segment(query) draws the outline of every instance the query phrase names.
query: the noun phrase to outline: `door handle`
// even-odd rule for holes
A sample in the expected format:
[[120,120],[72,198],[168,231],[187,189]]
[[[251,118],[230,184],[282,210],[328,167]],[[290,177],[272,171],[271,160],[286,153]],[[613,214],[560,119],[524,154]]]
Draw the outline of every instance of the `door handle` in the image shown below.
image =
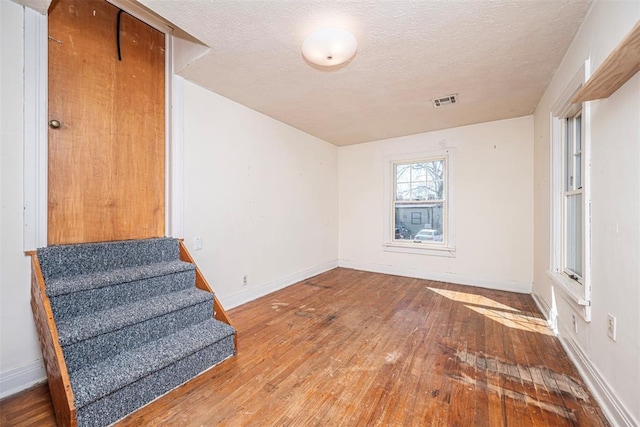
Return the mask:
[[49,127],[56,129],[60,128],[61,124],[60,121],[54,119],[49,121]]

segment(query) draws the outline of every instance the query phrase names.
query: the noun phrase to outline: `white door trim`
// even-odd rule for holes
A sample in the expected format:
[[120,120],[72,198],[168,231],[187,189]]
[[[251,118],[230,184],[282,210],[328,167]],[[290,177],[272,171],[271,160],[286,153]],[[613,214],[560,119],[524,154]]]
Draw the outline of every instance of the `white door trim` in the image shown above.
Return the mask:
[[[172,107],[168,115],[169,119],[167,121],[169,126],[167,130],[171,137],[170,144],[167,148],[168,156],[168,163],[166,168],[167,174],[166,180],[168,185],[166,193],[166,198],[165,202],[167,205],[166,211],[168,216],[165,222],[166,228],[166,235],[171,237],[182,238],[184,235],[184,79],[170,71],[169,75],[171,82],[171,95]],[[170,36],[172,45],[175,38]]]
[[24,161],[23,177],[24,181],[24,205],[23,250],[28,251],[47,245],[47,164],[48,160],[47,97],[48,85],[47,81],[48,59],[47,51],[48,33],[47,17],[25,6],[24,21]]

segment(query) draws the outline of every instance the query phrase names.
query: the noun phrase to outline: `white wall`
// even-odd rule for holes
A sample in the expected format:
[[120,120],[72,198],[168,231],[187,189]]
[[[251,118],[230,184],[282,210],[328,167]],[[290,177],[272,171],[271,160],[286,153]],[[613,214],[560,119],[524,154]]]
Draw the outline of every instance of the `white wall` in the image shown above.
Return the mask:
[[[533,212],[532,135],[533,117],[524,117],[378,141],[339,148],[339,256],[341,265],[360,269],[524,292],[530,292],[532,280],[532,230]],[[385,173],[390,157],[403,154],[408,158],[417,153],[446,147],[455,147],[453,177],[455,188],[456,258],[389,252],[383,250],[385,198]]]
[[[191,83],[185,82],[184,136],[185,140],[185,240],[189,249],[225,306],[232,307],[337,266],[338,205],[337,190],[337,147],[316,138]],[[203,250],[194,252],[192,242],[195,235],[202,238]],[[248,286],[242,286],[242,276],[248,274]]]
[[[572,331],[571,314],[575,313],[545,273],[550,263],[550,113],[553,105],[586,60],[591,57],[592,71],[597,68],[640,18],[640,2],[635,1],[595,1],[589,13],[537,108],[534,116],[535,202],[534,294],[542,301],[542,306],[552,307],[552,290],[557,302],[560,335],[567,348],[598,395],[606,412],[621,425],[640,421],[640,305],[640,73],[636,75],[608,99],[590,102],[591,118],[590,123],[592,158],[592,229],[592,322],[586,323],[578,313],[578,334]],[[606,313],[612,313],[618,320],[617,343],[606,337]]]
[[1,137],[0,156],[0,397],[10,394],[44,378],[40,351],[30,306],[30,259],[23,254],[23,58],[23,7],[6,0],[0,0],[0,133]]

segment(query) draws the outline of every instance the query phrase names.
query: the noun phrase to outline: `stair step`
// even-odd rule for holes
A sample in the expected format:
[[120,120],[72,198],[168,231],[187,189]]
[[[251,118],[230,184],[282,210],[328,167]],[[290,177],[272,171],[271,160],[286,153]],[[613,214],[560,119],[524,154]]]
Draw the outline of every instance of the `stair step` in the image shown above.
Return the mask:
[[139,301],[134,303],[87,315],[71,318],[58,322],[59,340],[65,356],[68,370],[73,371],[139,345],[164,336],[190,325],[213,317],[213,294],[194,288],[179,291]]
[[54,279],[47,283],[47,292],[55,318],[59,321],[70,317],[77,316],[111,308],[122,304],[193,287],[195,280],[195,268],[193,264],[177,260],[172,261],[122,269]]
[[235,332],[230,326],[213,319],[210,319],[123,353],[97,364],[86,367],[70,374],[78,417],[79,425],[106,425],[115,421],[174,388],[196,375],[234,354],[233,339]]
[[195,270],[195,266],[190,263],[178,260],[172,260],[163,262],[123,268],[88,273],[61,277],[49,280],[46,285],[46,292],[48,297],[52,297],[99,288],[121,283],[127,283],[149,278],[167,275],[174,273],[185,271]]
[[43,275],[46,283],[53,279],[66,276],[75,276],[97,272],[163,262],[179,259],[179,240],[174,238],[154,238],[150,239],[65,245],[55,245],[37,249],[37,253]]

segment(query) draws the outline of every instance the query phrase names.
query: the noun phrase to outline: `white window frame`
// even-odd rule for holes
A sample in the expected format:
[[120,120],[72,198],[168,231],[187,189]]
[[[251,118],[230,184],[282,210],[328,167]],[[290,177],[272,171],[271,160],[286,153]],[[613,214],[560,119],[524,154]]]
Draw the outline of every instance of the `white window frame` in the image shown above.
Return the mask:
[[[455,257],[455,224],[454,220],[455,204],[455,187],[454,182],[455,152],[453,148],[444,149],[405,154],[399,154],[388,156],[385,160],[385,171],[384,202],[385,208],[383,238],[383,251],[446,257]],[[445,164],[445,191],[443,207],[444,212],[443,242],[424,242],[416,243],[412,241],[395,240],[395,196],[396,188],[395,165],[425,162],[444,158]]]
[[[551,133],[551,174],[550,178],[551,188],[551,235],[550,266],[546,273],[552,280],[559,293],[587,322],[591,321],[590,226],[590,103],[572,105],[570,101],[586,80],[586,71],[589,66],[588,60],[571,81],[550,111]],[[582,275],[579,276],[566,267],[566,244],[565,234],[566,196],[582,193]],[[567,136],[567,119],[574,118],[581,114],[581,160],[582,164],[581,177],[582,188],[578,190],[565,191],[565,149],[564,142]]]

